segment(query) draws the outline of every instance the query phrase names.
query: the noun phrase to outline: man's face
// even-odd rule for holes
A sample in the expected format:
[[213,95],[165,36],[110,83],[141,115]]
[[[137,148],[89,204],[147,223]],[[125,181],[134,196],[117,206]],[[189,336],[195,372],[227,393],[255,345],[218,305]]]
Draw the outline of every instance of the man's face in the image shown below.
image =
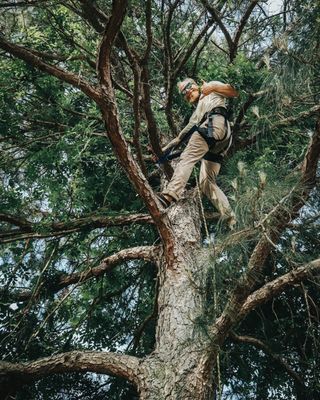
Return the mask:
[[189,103],[192,103],[198,100],[200,94],[199,89],[199,87],[195,84],[191,84],[190,82],[183,91],[183,93],[186,99]]

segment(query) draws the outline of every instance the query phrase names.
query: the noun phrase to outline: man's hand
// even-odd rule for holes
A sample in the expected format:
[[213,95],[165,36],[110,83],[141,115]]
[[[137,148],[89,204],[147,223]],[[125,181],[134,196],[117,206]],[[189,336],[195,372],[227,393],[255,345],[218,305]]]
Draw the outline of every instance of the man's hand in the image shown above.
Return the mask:
[[201,88],[200,86],[201,92],[200,100],[212,92],[212,89],[211,85],[203,80],[202,83]]
[[176,146],[180,143],[180,139],[178,137],[169,142],[166,146],[162,148],[162,152],[164,152],[168,150],[170,148]]

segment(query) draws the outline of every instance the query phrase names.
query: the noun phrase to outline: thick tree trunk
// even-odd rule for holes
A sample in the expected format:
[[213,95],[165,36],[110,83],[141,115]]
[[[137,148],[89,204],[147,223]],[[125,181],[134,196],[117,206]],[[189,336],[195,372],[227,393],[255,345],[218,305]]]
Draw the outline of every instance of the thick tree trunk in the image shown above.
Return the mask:
[[212,373],[213,357],[208,355],[213,353],[208,350],[209,342],[201,323],[201,319],[204,314],[205,284],[206,271],[209,265],[209,252],[201,247],[200,226],[200,217],[195,199],[190,198],[185,202],[180,202],[169,211],[169,215],[176,240],[174,248],[174,262],[169,268],[165,265],[160,266],[159,280],[158,311],[158,322],[156,336],[156,350],[143,363],[143,373],[145,377],[139,389],[142,400],[147,399],[204,400],[209,399],[212,392]]

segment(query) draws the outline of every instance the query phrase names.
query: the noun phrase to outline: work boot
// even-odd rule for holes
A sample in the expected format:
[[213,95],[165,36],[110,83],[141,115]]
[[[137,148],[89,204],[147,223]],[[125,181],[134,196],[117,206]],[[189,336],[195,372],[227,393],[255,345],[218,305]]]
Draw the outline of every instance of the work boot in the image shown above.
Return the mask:
[[221,219],[222,222],[226,224],[231,231],[233,231],[235,230],[235,226],[237,222],[236,216],[235,215],[233,211],[231,211],[226,214],[221,215],[220,219]]
[[160,193],[156,193],[157,197],[161,204],[164,208],[168,208],[172,203],[176,201],[173,197],[167,194]]
[[228,217],[227,221],[226,221],[230,230],[233,231],[235,230],[235,226],[237,222],[235,215],[232,212],[232,215]]

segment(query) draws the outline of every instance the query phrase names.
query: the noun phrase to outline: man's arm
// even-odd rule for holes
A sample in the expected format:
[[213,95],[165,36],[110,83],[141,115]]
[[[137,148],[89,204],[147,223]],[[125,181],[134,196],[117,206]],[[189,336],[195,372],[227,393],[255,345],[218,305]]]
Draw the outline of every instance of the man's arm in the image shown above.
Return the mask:
[[225,84],[221,82],[217,81],[212,81],[210,82],[203,82],[202,86],[201,87],[201,98],[202,98],[208,95],[213,92],[221,95],[228,98],[232,97],[236,97],[240,94],[229,84]]
[[203,108],[201,103],[199,102],[197,107],[193,114],[192,115],[188,123],[180,132],[176,138],[169,142],[166,146],[162,148],[163,153],[164,152],[170,148],[175,146],[178,145],[185,135],[189,132],[192,127],[200,122],[202,117],[204,113],[202,109]]

